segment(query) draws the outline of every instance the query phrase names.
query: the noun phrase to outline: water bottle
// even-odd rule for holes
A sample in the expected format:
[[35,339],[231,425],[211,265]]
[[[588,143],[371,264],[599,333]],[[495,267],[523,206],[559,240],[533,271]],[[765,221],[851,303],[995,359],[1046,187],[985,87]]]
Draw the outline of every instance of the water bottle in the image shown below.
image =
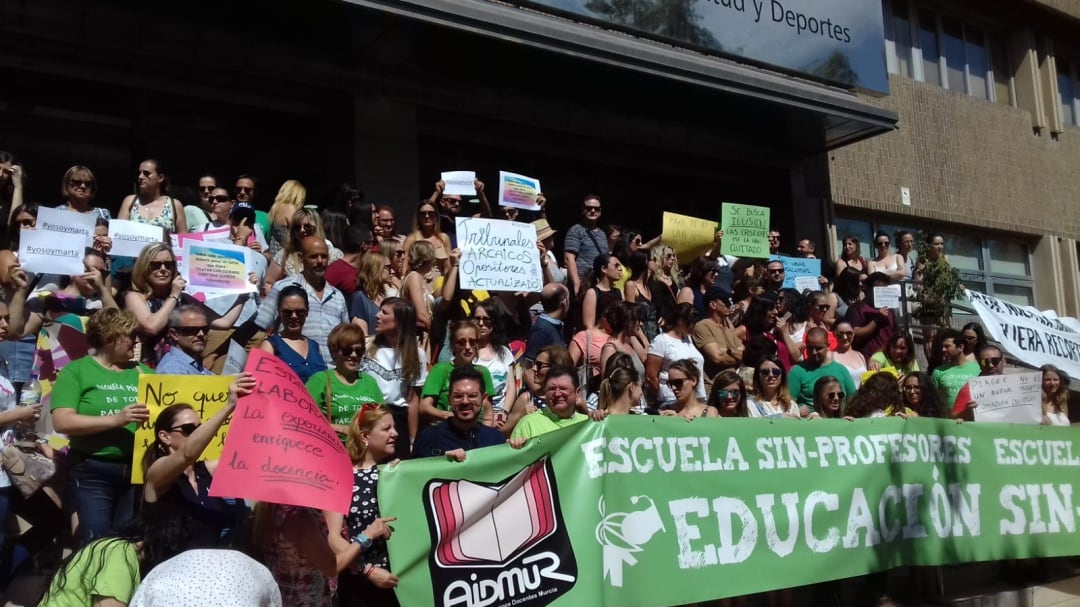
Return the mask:
[[[40,383],[36,376],[31,381],[23,385],[19,402],[19,406],[33,406],[41,403],[42,395],[42,391]],[[36,434],[36,424],[32,419],[18,423],[16,431],[19,437],[27,437]]]

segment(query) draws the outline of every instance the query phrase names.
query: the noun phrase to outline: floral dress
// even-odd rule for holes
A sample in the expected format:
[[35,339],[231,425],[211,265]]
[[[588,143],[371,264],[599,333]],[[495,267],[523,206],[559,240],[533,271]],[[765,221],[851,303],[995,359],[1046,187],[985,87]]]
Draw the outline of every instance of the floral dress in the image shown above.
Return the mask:
[[324,537],[328,532],[324,519],[318,510],[296,506],[274,505],[274,540],[272,546],[264,555],[267,568],[272,572],[281,592],[282,604],[292,607],[330,607],[332,603],[332,595],[336,587],[336,578],[328,579],[316,568],[309,564],[305,558],[299,554],[297,547],[285,538],[284,529],[287,520],[293,516],[302,516],[317,521]]
[[169,233],[175,233],[176,229],[175,220],[173,215],[174,211],[173,199],[170,197],[166,197],[166,202],[159,216],[152,218],[148,218],[140,216],[140,202],[137,197],[133,202],[131,206],[129,217],[131,221],[152,225],[164,228]]
[[[354,481],[352,501],[346,519],[346,523],[350,537],[355,537],[361,533],[372,523],[381,516],[377,500],[378,468],[374,466],[366,469],[354,467]],[[364,564],[369,564],[389,570],[389,561],[387,545],[385,540],[375,540],[370,548],[363,551],[361,557]]]

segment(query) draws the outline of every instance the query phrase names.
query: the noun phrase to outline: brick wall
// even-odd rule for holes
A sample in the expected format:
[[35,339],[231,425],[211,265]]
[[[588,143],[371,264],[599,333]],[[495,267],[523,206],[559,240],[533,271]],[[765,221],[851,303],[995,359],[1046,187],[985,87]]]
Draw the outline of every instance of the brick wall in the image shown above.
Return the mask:
[[[1069,127],[1055,139],[1048,134],[1033,135],[1031,118],[1026,111],[968,97],[899,76],[890,76],[891,95],[868,101],[899,113],[899,130],[830,152],[830,173],[833,198],[838,206],[880,211],[1035,235],[1050,234],[1080,240],[1080,128]],[[900,187],[910,187],[912,206],[901,206]]]

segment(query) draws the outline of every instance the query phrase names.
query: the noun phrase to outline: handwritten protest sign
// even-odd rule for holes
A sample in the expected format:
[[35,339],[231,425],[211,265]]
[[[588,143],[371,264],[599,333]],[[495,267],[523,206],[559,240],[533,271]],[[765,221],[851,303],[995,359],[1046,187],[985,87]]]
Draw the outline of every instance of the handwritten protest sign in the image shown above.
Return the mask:
[[483,289],[491,291],[540,292],[543,286],[543,280],[536,240],[536,229],[531,224],[498,220],[458,217],[456,221],[458,245],[461,250],[461,257],[459,269],[459,284],[464,289]]
[[96,213],[85,214],[59,209],[40,207],[38,211],[36,225],[36,229],[62,234],[65,239],[65,243],[77,241],[68,239],[76,235],[82,239],[84,249],[92,245],[97,216]]
[[446,195],[471,196],[476,195],[475,182],[476,176],[474,171],[448,171],[441,173],[441,179],[444,183],[444,188],[443,193]]
[[182,249],[183,262],[181,266],[181,275],[187,282],[184,292],[193,293],[197,292],[218,294],[227,293],[240,293],[253,292],[255,288],[248,279],[248,249],[230,244],[185,240]]
[[112,247],[109,253],[114,256],[137,257],[145,246],[153,243],[164,242],[164,232],[162,227],[127,220],[113,219],[109,221],[109,237],[112,241]]
[[499,171],[499,197],[498,201],[500,205],[529,210],[539,210],[540,208],[536,201],[541,191],[540,180],[509,172]]
[[725,232],[721,245],[721,254],[755,258],[769,258],[768,234],[770,223],[770,209],[766,207],[728,203],[724,202],[722,206],[721,229]]
[[883,287],[873,287],[874,304],[878,309],[883,307],[897,309],[900,307],[901,290],[901,285],[897,284]]
[[977,405],[975,412],[975,420],[982,422],[999,422],[1029,424],[1040,424],[1042,419],[1041,396],[1042,372],[1026,372],[1016,374],[981,376],[970,379],[968,383],[972,399]]
[[[784,264],[785,278],[782,288],[795,288],[801,292],[805,289],[799,287],[798,278],[807,278],[811,280],[801,283],[812,290],[820,290],[818,279],[821,274],[821,259],[816,259],[775,255],[770,255],[769,260],[780,260]],[[727,235],[725,231],[725,240]]]
[[[142,461],[145,453],[155,440],[153,428],[159,414],[167,407],[178,404],[189,404],[204,422],[227,405],[229,386],[233,380],[232,376],[213,376],[140,374],[138,388],[138,402],[146,404],[150,412],[150,419],[136,428],[131,480],[133,484],[143,484]],[[226,421],[200,457],[202,461],[219,459],[229,426]]]
[[250,353],[245,370],[255,376],[256,388],[253,393],[240,399],[234,412],[230,431],[209,491],[212,496],[234,497],[327,510],[346,514],[351,501],[353,481],[352,463],[345,448],[318,405],[314,403],[300,379],[286,364],[270,354],[257,349]]
[[25,229],[20,232],[18,258],[22,268],[28,272],[39,273],[51,273],[66,276],[83,274],[85,270],[83,263],[85,245],[80,241],[50,231]]
[[717,222],[669,212],[663,212],[662,241],[671,247],[681,262],[689,264],[712,248],[717,228]]

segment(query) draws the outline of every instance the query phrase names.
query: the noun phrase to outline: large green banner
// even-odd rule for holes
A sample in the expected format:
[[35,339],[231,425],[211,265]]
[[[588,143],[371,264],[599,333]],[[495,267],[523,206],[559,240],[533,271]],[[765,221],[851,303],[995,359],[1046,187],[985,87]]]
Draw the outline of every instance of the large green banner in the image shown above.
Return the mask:
[[392,569],[400,578],[398,593],[402,605],[460,607],[578,605],[641,607],[683,604],[849,577],[894,567],[1080,554],[1074,487],[1080,483],[1080,436],[1075,429],[896,418],[841,421],[736,420],[617,416],[600,423],[588,422],[531,440],[519,452],[503,446],[469,452],[465,464],[434,458],[404,462],[381,472],[378,497],[383,516],[399,517],[389,544]]

